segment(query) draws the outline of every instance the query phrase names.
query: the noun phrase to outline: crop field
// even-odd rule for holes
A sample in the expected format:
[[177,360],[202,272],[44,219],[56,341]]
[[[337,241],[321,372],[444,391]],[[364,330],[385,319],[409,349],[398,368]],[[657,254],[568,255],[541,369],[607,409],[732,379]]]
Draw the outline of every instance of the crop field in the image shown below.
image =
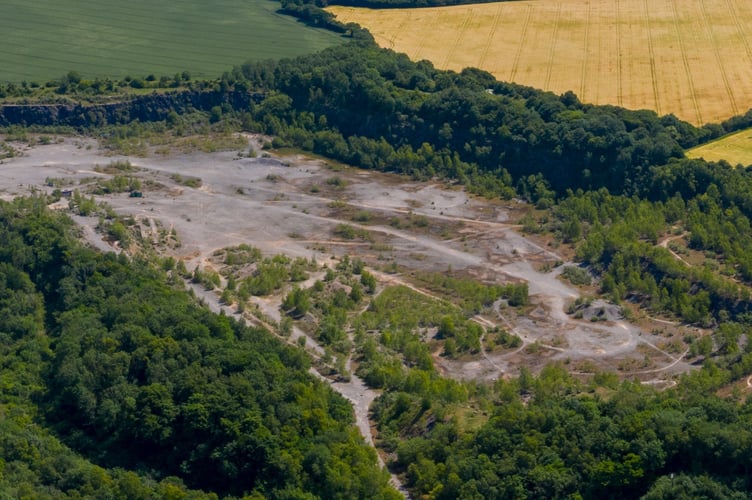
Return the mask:
[[61,76],[72,70],[87,78],[162,75],[172,75],[186,70],[195,76],[212,77],[247,61],[294,56],[319,50],[340,42],[340,38],[331,32],[309,28],[290,17],[276,14],[279,4],[269,0],[223,0],[215,3],[196,0],[164,1],[131,0],[127,2],[108,0],[44,0],[33,2],[22,0],[3,0],[0,4],[0,81],[20,82],[24,80],[42,83]]
[[747,129],[721,138],[717,140],[692,149],[686,152],[688,157],[695,158],[703,158],[709,161],[715,161],[724,160],[728,162],[732,165],[740,165],[747,166],[752,165],[752,129]]
[[746,0],[525,0],[511,2],[438,8],[373,10],[343,7],[328,8],[340,21],[358,23],[370,30],[380,45],[405,53],[414,60],[429,59],[439,68],[458,70],[471,65],[494,73],[497,78],[559,93],[572,89],[584,103],[613,104],[632,109],[651,109],[661,114],[671,113],[694,124],[715,122],[747,111],[752,105],[752,3]]

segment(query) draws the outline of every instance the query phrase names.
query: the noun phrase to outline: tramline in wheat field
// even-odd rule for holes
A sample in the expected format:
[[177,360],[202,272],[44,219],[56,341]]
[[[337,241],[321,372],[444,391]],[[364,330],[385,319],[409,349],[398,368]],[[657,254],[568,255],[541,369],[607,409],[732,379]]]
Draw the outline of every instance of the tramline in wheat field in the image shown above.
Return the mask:
[[632,109],[651,109],[661,114],[672,114],[695,124],[716,122],[747,111],[752,105],[752,4],[745,0],[569,0],[557,1],[541,0],[433,8],[373,10],[341,7],[329,8],[341,22],[357,22],[370,30],[379,44],[406,53],[414,60],[429,59],[439,68],[459,70],[472,65],[490,71],[498,78],[559,93],[573,90],[583,102],[620,105]]

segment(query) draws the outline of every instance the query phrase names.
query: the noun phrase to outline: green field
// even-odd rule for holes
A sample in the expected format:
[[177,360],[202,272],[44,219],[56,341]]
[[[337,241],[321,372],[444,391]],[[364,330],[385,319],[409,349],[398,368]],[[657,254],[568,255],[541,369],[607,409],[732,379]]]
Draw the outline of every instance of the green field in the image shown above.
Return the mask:
[[687,151],[687,156],[693,158],[703,158],[708,161],[717,161],[724,160],[733,165],[741,165],[745,166],[752,165],[752,129],[746,129],[739,132],[725,136],[717,140],[692,149]]
[[316,51],[340,42],[341,38],[330,32],[307,27],[290,17],[277,14],[279,3],[271,0],[222,0],[209,2],[198,0],[133,0],[127,1],[95,0],[3,0],[0,4],[0,81],[20,82],[24,80],[41,83],[60,77],[73,69],[86,78],[160,75],[170,75],[187,70],[194,76],[205,77],[219,76],[224,71],[250,60],[288,57]]

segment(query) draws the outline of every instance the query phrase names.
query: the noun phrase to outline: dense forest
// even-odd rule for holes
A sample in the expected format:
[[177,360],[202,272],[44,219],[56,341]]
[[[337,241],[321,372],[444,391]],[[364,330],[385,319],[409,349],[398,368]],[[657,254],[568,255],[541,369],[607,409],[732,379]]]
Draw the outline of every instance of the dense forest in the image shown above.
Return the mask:
[[254,118],[269,132],[292,144],[366,168],[388,169],[421,176],[445,175],[472,186],[491,178],[498,182],[525,184],[523,189],[535,190],[539,181],[561,194],[567,189],[596,189],[602,187],[631,194],[649,174],[649,168],[683,156],[682,150],[719,133],[713,128],[698,129],[671,116],[661,117],[650,111],[631,111],[605,106],[582,105],[572,92],[559,96],[497,81],[487,72],[469,68],[460,74],[435,70],[428,61],[413,63],[406,57],[382,50],[353,44],[295,60],[247,65],[227,76],[230,83],[240,82],[271,94],[254,112]]
[[412,491],[427,498],[678,498],[746,498],[750,487],[748,469],[750,449],[750,405],[722,399],[706,392],[710,388],[701,382],[714,377],[709,372],[683,381],[684,388],[658,393],[641,385],[625,382],[620,384],[606,375],[597,376],[586,385],[577,382],[560,366],[550,365],[536,379],[523,372],[517,381],[496,383],[486,421],[470,431],[456,419],[439,419],[443,411],[435,405],[430,410],[422,399],[405,392],[391,393],[377,401],[375,411],[382,433],[401,437],[390,442],[397,457],[395,467],[404,472]]
[[[663,393],[604,373],[579,381],[557,365],[489,386],[454,383],[436,375],[424,350],[395,333],[390,348],[414,359],[410,371],[389,363],[366,341],[360,348],[362,377],[385,391],[373,409],[382,447],[394,455],[393,466],[417,498],[599,498],[621,496],[655,498],[747,498],[752,447],[752,407],[738,394],[716,396],[721,388],[752,373],[750,286],[752,282],[752,169],[684,158],[684,149],[752,124],[752,111],[722,123],[696,127],[670,116],[581,103],[573,93],[557,95],[498,81],[483,71],[448,72],[374,46],[357,30],[352,43],[300,58],[243,65],[213,82],[194,82],[172,92],[209,92],[212,105],[169,109],[169,100],[154,100],[158,112],[103,116],[94,123],[53,122],[108,139],[144,135],[166,129],[191,130],[186,121],[202,113],[208,126],[273,134],[272,147],[293,146],[364,168],[397,172],[420,179],[442,177],[488,197],[525,198],[539,210],[522,221],[525,231],[549,233],[597,277],[599,293],[684,322],[714,329],[712,340],[693,343],[694,354],[704,356],[703,366]],[[2,372],[0,488],[10,496],[206,497],[251,494],[276,498],[327,498],[394,497],[370,450],[357,435],[347,403],[305,373],[309,362],[303,354],[276,342],[266,333],[194,306],[173,275],[140,260],[94,253],[76,244],[71,221],[43,210],[46,199],[36,198],[0,205],[0,285]],[[364,327],[386,321],[380,314],[408,301],[405,290],[383,295],[359,321]],[[84,80],[70,78],[54,87],[65,97],[107,94]],[[288,298],[289,311],[330,308],[314,292],[297,292]],[[685,265],[658,242],[670,237],[684,243],[681,249],[705,260],[697,266]],[[473,426],[462,422],[453,407],[459,402],[481,409],[486,418]],[[475,349],[473,333],[457,329],[452,340],[462,349]],[[335,324],[317,334],[335,344],[341,332]],[[13,88],[16,94],[32,100],[34,90]],[[235,100],[237,93],[264,97]]]
[[2,381],[0,457],[0,492],[10,497],[33,497],[204,498],[253,495],[271,498],[396,498],[385,473],[378,469],[374,450],[366,446],[354,425],[349,403],[306,372],[311,363],[301,351],[284,346],[267,331],[249,328],[230,318],[210,313],[184,291],[181,279],[145,262],[85,249],[76,239],[72,220],[46,211],[47,198],[39,197],[0,204],[0,334],[2,350]]
[[[370,451],[351,426],[352,414],[347,403],[305,372],[310,363],[302,352],[281,345],[268,334],[197,306],[183,289],[181,278],[147,262],[85,249],[76,241],[74,224],[63,215],[48,212],[46,196],[0,204],[3,245],[0,252],[2,359],[2,491],[7,495],[36,497],[210,498],[256,494],[271,498],[395,498]],[[415,495],[431,498],[606,497],[612,496],[745,498],[748,491],[752,409],[736,395],[723,399],[713,392],[735,377],[738,365],[752,366],[750,348],[723,351],[665,393],[631,382],[619,382],[615,375],[598,374],[585,384],[569,376],[563,366],[551,365],[535,377],[524,370],[519,378],[489,386],[458,383],[436,377],[417,357],[415,368],[396,379],[377,374],[368,341],[362,347],[364,377],[386,390],[373,409],[383,447],[395,455],[393,465]],[[401,306],[421,311],[397,288],[377,301],[360,320],[366,329],[386,320],[398,331],[405,324],[431,320],[395,313]],[[458,403],[478,406],[486,417],[477,425],[462,424],[453,408]],[[479,301],[517,291],[475,288]],[[354,262],[338,272],[359,272],[364,287],[370,287],[369,274]],[[461,290],[462,283],[443,283]],[[313,308],[321,300],[311,295]]]

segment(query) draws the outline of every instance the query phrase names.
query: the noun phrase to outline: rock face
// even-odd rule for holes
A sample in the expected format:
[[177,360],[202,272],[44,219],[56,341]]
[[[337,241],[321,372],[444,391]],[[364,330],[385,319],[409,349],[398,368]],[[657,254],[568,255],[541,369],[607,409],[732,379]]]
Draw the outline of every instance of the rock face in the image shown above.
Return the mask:
[[127,123],[137,120],[144,122],[165,120],[171,111],[181,114],[191,110],[208,111],[213,107],[228,104],[235,110],[247,109],[252,102],[259,102],[264,99],[264,94],[236,91],[223,92],[216,90],[208,91],[189,91],[161,94],[155,93],[112,103],[84,105],[80,104],[46,104],[6,105],[0,106],[0,126],[19,125],[63,126],[82,127]]

